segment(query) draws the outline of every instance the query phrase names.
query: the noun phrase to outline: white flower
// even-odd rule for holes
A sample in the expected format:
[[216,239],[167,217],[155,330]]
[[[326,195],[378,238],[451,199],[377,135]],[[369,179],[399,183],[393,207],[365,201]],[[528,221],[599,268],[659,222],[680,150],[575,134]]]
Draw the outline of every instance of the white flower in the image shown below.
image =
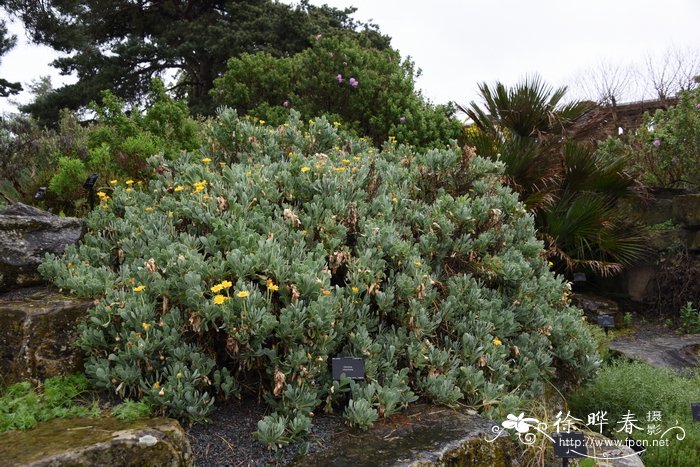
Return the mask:
[[502,422],[502,426],[507,429],[516,429],[520,433],[527,433],[532,426],[534,425],[530,425],[530,422],[539,423],[539,420],[532,418],[524,418],[524,413],[522,413],[516,417],[516,416],[512,414],[508,414],[506,421]]

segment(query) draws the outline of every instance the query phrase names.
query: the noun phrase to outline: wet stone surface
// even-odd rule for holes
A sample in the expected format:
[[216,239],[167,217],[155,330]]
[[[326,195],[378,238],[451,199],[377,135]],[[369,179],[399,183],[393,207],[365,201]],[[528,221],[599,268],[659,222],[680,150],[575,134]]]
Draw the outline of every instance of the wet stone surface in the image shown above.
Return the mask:
[[700,351],[700,334],[676,335],[663,328],[657,327],[647,329],[634,335],[617,338],[609,344],[610,350],[631,359],[638,360],[659,368],[669,368],[675,370],[688,370],[698,366],[698,355]]
[[367,432],[350,431],[335,435],[328,449],[300,458],[295,465],[300,466],[413,466],[442,465],[479,466],[508,466],[515,464],[516,454],[515,446],[510,439],[503,437],[491,442],[495,437],[491,430],[495,423],[475,415],[446,408],[426,405],[417,405],[378,424]]
[[139,466],[188,467],[193,465],[192,453],[184,431],[177,421],[163,418],[147,419],[134,422],[125,422],[110,418],[76,418],[72,419],[57,419],[41,423],[34,428],[26,431],[14,431],[0,434],[0,464],[7,467],[24,466],[90,466],[94,467],[121,466]]

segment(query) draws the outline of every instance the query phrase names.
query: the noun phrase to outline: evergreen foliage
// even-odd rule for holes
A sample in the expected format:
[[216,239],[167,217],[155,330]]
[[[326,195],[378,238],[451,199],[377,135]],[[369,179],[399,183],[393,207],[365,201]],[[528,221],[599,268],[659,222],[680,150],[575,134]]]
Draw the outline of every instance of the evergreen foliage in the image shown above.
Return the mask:
[[[599,363],[594,342],[586,329],[580,311],[569,304],[568,285],[549,271],[540,244],[534,237],[533,220],[512,191],[501,185],[502,164],[466,154],[456,147],[417,153],[408,147],[387,141],[379,152],[366,140],[349,137],[323,118],[303,124],[295,112],[289,122],[276,127],[237,117],[234,111],[226,110],[208,126],[207,147],[171,161],[159,155],[149,159],[155,176],[141,189],[120,184],[87,219],[89,231],[80,245],[67,247],[64,257],[47,256],[39,270],[60,288],[98,301],[82,328],[78,344],[87,354],[86,372],[97,387],[128,398],[143,399],[175,416],[195,421],[205,420],[216,396],[223,398],[249,391],[262,396],[274,412],[259,422],[256,438],[275,448],[307,432],[314,410],[342,411],[350,423],[364,428],[422,396],[449,407],[462,402],[489,415],[513,410],[525,399],[539,396],[546,381],[554,380],[562,386],[574,385],[591,376]],[[366,381],[332,380],[330,357],[357,356],[365,360]]]
[[498,83],[491,87],[484,83],[479,87],[484,101],[483,107],[473,101],[468,108],[460,107],[475,123],[466,130],[466,144],[473,147],[482,156],[505,162],[506,182],[519,194],[522,201],[535,215],[538,234],[545,242],[548,254],[558,270],[567,271],[582,270],[607,275],[620,272],[624,266],[632,264],[645,253],[644,238],[641,228],[630,221],[629,216],[617,208],[617,201],[623,197],[637,195],[635,179],[625,172],[625,161],[619,157],[602,158],[590,148],[567,138],[567,128],[591,108],[587,102],[565,102],[566,87],[553,89],[537,76],[532,76],[511,87]]
[[398,142],[424,148],[443,147],[461,136],[462,123],[453,118],[453,110],[448,106],[430,106],[415,90],[415,65],[409,60],[402,61],[399,52],[390,48],[376,48],[349,37],[323,37],[313,39],[310,47],[292,56],[275,57],[268,53],[245,54],[229,60],[226,72],[216,80],[212,94],[216,103],[236,109],[240,115],[248,114],[273,124],[281,124],[288,118],[290,107],[299,112],[304,120],[323,115],[330,121],[349,127],[361,136],[368,136],[377,146],[391,137]]
[[215,79],[224,71],[227,59],[242,53],[268,52],[277,56],[293,54],[308,47],[310,37],[336,32],[360,36],[378,46],[388,47],[389,39],[378,32],[375,27],[356,22],[349,17],[353,9],[340,10],[326,6],[316,7],[303,0],[296,7],[270,0],[235,1],[225,0],[148,1],[110,0],[74,0],[70,1],[0,0],[0,6],[21,19],[34,42],[48,46],[63,54],[52,64],[64,73],[78,75],[77,83],[61,87],[26,106],[24,110],[46,123],[56,123],[60,108],[76,110],[98,100],[102,90],[110,90],[113,94],[131,104],[146,95],[151,79],[171,70],[178,71],[180,79],[176,87],[187,100],[193,114],[214,114],[214,108],[208,93]]

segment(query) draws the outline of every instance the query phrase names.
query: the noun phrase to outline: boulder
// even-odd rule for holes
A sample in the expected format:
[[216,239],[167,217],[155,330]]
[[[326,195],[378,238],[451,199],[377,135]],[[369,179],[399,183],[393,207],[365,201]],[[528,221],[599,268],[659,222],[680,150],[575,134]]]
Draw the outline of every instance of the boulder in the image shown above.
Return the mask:
[[72,346],[77,334],[77,323],[85,317],[92,302],[62,295],[45,287],[35,287],[22,289],[0,295],[0,385],[4,384],[8,385],[24,380],[42,380],[48,377],[80,371],[83,363],[80,352]]
[[700,351],[700,334],[675,335],[671,334],[663,335],[644,335],[624,336],[616,339],[609,344],[609,350],[631,359],[641,361],[658,368],[667,368],[680,371],[698,368],[698,355]]
[[700,194],[688,194],[674,197],[672,206],[673,220],[676,223],[689,228],[696,228],[700,227]]
[[57,216],[33,207],[18,203],[0,213],[0,292],[11,290],[15,288],[41,284],[43,280],[36,270],[46,253],[62,254],[66,246],[77,242],[83,235],[86,229],[85,222],[81,219]]
[[599,315],[608,315],[617,316],[620,312],[618,304],[612,300],[590,294],[574,293],[571,298],[574,305],[582,309],[587,316],[595,320]]
[[185,432],[177,421],[163,418],[145,419],[134,422],[126,422],[111,418],[75,418],[73,419],[56,419],[38,424],[35,428],[25,431],[13,431],[0,434],[0,458],[3,466],[90,466],[94,467],[109,466],[192,466],[191,448]]
[[369,431],[354,433],[349,437],[346,433],[333,439],[328,449],[302,457],[295,465],[304,466],[424,466],[430,465],[505,466],[515,465],[517,457],[516,445],[509,437],[494,435],[495,422],[487,420],[471,412],[454,410],[448,408],[418,404],[410,407],[405,411],[377,424]]

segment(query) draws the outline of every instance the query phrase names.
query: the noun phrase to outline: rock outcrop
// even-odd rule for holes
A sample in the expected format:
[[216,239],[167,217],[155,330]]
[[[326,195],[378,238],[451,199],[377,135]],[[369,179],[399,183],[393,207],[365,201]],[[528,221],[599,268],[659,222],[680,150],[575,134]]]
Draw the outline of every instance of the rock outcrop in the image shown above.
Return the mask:
[[42,284],[42,279],[36,269],[46,253],[62,254],[67,245],[77,242],[83,235],[85,231],[85,222],[81,219],[57,216],[39,209],[18,203],[0,213],[0,292],[28,286]]
[[96,467],[119,466],[130,467],[157,466],[168,467],[191,466],[193,462],[190,445],[185,432],[177,421],[163,418],[145,419],[134,422],[126,422],[111,418],[75,418],[73,419],[56,419],[41,423],[34,428],[26,431],[14,431],[0,434],[0,454],[1,464],[8,467],[23,466],[87,466]]
[[330,447],[326,450],[302,457],[296,465],[305,466],[424,466],[430,465],[507,466],[516,464],[516,444],[506,436],[497,437],[492,430],[496,423],[476,415],[446,408],[418,404],[375,426],[371,430],[333,440]]
[[48,377],[71,373],[82,370],[82,358],[80,352],[72,346],[77,334],[77,323],[85,317],[92,302],[62,295],[45,287],[32,287],[0,295],[0,384],[8,385],[24,380],[42,380]]

